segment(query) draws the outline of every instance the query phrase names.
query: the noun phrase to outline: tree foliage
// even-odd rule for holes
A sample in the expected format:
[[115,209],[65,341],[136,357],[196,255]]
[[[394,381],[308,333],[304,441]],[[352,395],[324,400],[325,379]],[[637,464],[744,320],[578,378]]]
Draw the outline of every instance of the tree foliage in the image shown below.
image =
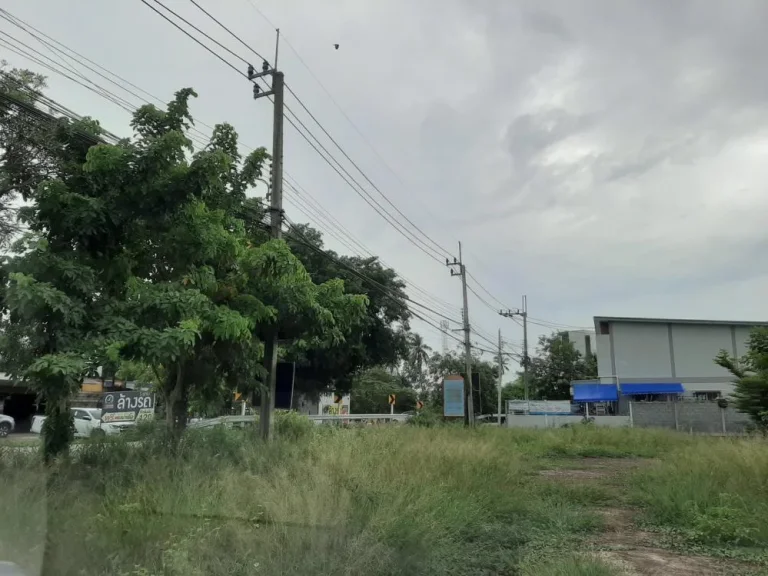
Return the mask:
[[[479,414],[492,414],[497,412],[498,384],[498,365],[491,361],[487,361],[476,355],[472,356],[472,372],[476,381],[473,387],[473,401],[475,412]],[[428,369],[430,377],[433,383],[432,391],[429,397],[429,405],[443,407],[442,381],[444,377],[453,374],[466,374],[466,364],[464,355],[450,350],[447,354],[435,353],[429,358]]]
[[735,378],[735,389],[731,396],[738,411],[748,414],[750,418],[761,431],[768,434],[768,328],[761,327],[753,329],[747,342],[747,353],[739,358],[733,357],[726,350],[721,350],[714,360],[714,362],[730,371]]
[[529,382],[529,397],[533,399],[566,400],[570,398],[570,385],[571,381],[597,378],[597,362],[594,353],[588,358],[582,357],[581,353],[574,348],[573,343],[569,341],[565,332],[556,332],[548,336],[541,336],[538,343],[536,356],[530,359],[528,372]]
[[[186,132],[193,123],[188,104],[195,91],[183,88],[164,111],[148,105],[137,110],[132,123],[136,138],[111,145],[99,141],[99,125],[89,120],[61,125],[50,141],[29,144],[43,148],[49,167],[43,171],[35,160],[32,169],[21,160],[4,163],[0,177],[30,202],[19,214],[30,230],[14,247],[12,256],[3,265],[3,312],[7,312],[0,349],[6,369],[31,381],[47,400],[51,437],[61,441],[46,453],[52,456],[61,451],[71,436],[68,402],[84,377],[100,366],[121,366],[130,361],[150,368],[164,403],[168,426],[183,429],[190,398],[215,396],[223,391],[256,389],[265,375],[260,366],[264,334],[274,329],[300,353],[341,348],[350,336],[359,343],[373,332],[366,295],[351,293],[343,280],[330,274],[316,283],[285,242],[267,239],[259,230],[260,204],[245,196],[260,175],[267,153],[259,148],[243,160],[237,151],[237,134],[230,125],[217,125],[206,148],[195,153]],[[35,186],[20,192],[19,179],[25,170],[35,174]]]
[[353,386],[353,392],[351,396],[351,409],[353,413],[373,414],[389,412],[388,396],[393,393],[396,397],[395,411],[399,413],[414,410],[417,397],[416,391],[412,388],[405,386],[401,377],[393,374],[385,368],[375,367],[361,372],[355,379]]
[[408,355],[407,330],[410,317],[404,283],[393,270],[385,267],[375,258],[340,256],[328,250],[330,257],[321,253],[323,249],[322,234],[307,225],[298,225],[286,238],[287,243],[309,272],[314,282],[326,282],[332,279],[341,279],[347,291],[366,296],[368,304],[363,320],[352,327],[345,339],[327,346],[295,346],[287,349],[285,359],[297,362],[296,390],[312,394],[331,388],[346,393],[353,388],[356,376],[366,369],[376,367],[394,367]]

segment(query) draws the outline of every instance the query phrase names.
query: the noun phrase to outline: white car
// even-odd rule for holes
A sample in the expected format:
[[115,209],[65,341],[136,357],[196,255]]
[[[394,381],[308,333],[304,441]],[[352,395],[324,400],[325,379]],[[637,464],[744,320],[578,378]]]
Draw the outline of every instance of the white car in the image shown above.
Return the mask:
[[15,427],[15,420],[11,417],[0,413],[0,437],[6,437],[9,433],[13,431]]
[[[102,435],[114,435],[119,434],[126,429],[136,425],[133,423],[105,423],[101,421],[101,410],[96,408],[74,407],[70,410],[72,410],[75,429],[75,437],[86,437]],[[32,421],[31,432],[40,434],[42,431],[42,426],[46,416],[34,416]]]

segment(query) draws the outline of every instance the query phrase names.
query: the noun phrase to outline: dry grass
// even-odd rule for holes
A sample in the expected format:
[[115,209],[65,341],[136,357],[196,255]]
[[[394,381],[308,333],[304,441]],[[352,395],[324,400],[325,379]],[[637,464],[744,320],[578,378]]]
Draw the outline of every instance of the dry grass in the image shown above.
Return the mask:
[[[172,454],[159,436],[147,437],[138,448],[119,441],[90,444],[51,470],[47,489],[43,471],[27,457],[14,462],[0,456],[0,559],[12,559],[37,575],[47,524],[51,574],[150,576],[159,575],[320,574],[325,575],[506,574],[578,576],[620,574],[620,569],[597,556],[573,555],[607,528],[600,507],[622,505],[631,496],[649,510],[654,521],[670,525],[662,510],[679,505],[677,498],[649,496],[649,482],[669,492],[675,474],[690,473],[713,476],[711,457],[698,467],[680,457],[689,450],[704,455],[716,440],[645,431],[609,431],[581,428],[547,431],[398,427],[354,430],[324,429],[285,434],[290,437],[265,446],[247,432],[219,430],[189,434],[180,448]],[[762,469],[747,454],[764,446],[743,440],[729,448],[716,448],[722,470],[732,466],[729,454],[753,475],[743,481],[715,473],[708,490],[733,490],[731,498],[738,498]],[[620,470],[597,482],[563,480],[541,475],[542,468]],[[659,461],[648,466],[622,465],[621,457],[656,457]],[[637,477],[627,491],[627,479]]]

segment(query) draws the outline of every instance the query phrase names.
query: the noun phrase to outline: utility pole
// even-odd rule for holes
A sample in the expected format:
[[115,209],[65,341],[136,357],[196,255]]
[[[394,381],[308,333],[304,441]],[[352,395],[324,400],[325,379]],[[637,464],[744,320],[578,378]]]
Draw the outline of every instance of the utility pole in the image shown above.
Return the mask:
[[524,395],[525,401],[529,402],[528,367],[529,363],[527,329],[527,296],[522,296],[522,308],[513,310],[499,311],[499,315],[510,318],[517,316],[523,317],[523,329],[524,333],[523,346],[524,350],[522,363],[523,367],[523,373]]
[[503,367],[503,362],[502,349],[503,345],[501,331],[499,328],[498,333],[498,361],[499,365],[498,386],[497,411],[497,422],[500,428],[501,426],[502,404],[502,389]]
[[[467,422],[469,426],[474,426],[475,418],[473,400],[472,372],[471,337],[468,309],[468,299],[466,273],[466,268],[462,260],[462,251],[461,242],[459,242],[459,260],[450,261],[446,258],[446,264],[450,269],[451,276],[460,276],[462,282],[463,302],[463,323],[465,354],[466,371],[465,388],[465,395],[467,399]],[[454,271],[454,267],[459,267],[459,272]]]
[[[261,73],[255,73],[253,66],[248,66],[248,78],[253,81],[253,99],[272,96],[274,101],[272,165],[270,197],[270,227],[271,237],[277,239],[281,238],[283,213],[282,202],[283,168],[283,130],[284,108],[284,73],[270,67],[264,60]],[[260,427],[261,435],[264,440],[270,440],[275,400],[278,347],[278,326],[269,327],[265,340],[264,367],[267,372],[267,380],[262,388],[260,407]],[[257,79],[270,75],[272,80],[271,90],[263,93]]]

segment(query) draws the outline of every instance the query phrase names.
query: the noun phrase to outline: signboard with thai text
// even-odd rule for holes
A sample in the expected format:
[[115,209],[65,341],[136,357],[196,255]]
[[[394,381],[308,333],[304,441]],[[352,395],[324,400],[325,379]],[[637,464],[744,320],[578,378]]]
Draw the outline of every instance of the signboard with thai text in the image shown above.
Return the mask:
[[144,391],[117,391],[107,393],[102,396],[102,413],[101,420],[105,423],[114,423],[137,422],[154,419],[155,403],[155,395]]

